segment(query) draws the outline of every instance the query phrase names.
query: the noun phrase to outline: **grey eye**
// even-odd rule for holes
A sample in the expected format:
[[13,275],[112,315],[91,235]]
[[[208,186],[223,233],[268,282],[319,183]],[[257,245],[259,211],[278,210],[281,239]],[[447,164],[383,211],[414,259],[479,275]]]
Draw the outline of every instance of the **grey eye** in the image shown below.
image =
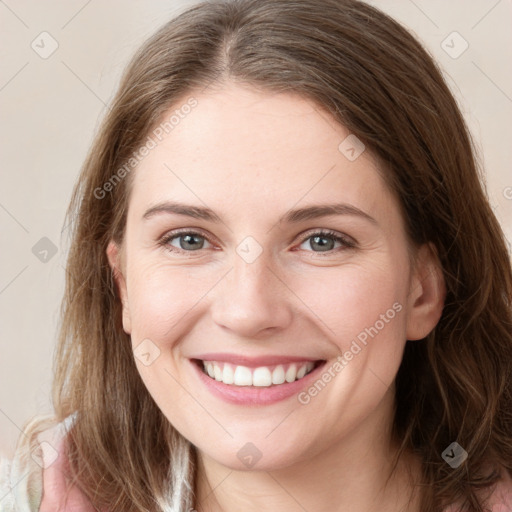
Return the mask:
[[307,243],[310,249],[313,249],[313,252],[326,252],[331,251],[335,249],[335,244],[338,243],[343,246],[343,240],[336,236],[327,234],[321,235],[322,234],[317,234],[308,237],[302,242],[301,246]]
[[[190,233],[180,234],[173,237],[169,240],[169,244],[173,247],[190,252],[190,251],[194,251],[199,250],[204,248],[204,242],[209,243],[204,237],[198,234]],[[174,241],[178,241],[178,245],[174,245]]]

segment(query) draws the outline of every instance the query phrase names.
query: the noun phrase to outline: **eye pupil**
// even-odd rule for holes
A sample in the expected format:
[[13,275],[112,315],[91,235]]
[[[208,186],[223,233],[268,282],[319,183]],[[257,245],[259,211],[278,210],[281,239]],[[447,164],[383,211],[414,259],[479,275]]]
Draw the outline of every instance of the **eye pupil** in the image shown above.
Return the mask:
[[[187,235],[183,235],[179,238],[182,240],[185,240],[185,242],[180,242],[180,247],[183,249],[196,249],[198,248],[198,244],[191,243],[195,238],[196,242],[198,238],[200,239],[201,237],[196,235],[188,234]],[[200,245],[199,249],[203,246],[200,242],[199,245]]]
[[[321,236],[315,236],[313,237],[312,238],[314,243],[318,244],[321,249],[321,251],[326,251],[331,250],[334,248],[329,246],[334,244],[334,242],[331,237]],[[324,241],[329,240],[326,244],[319,241]],[[313,244],[311,244],[312,249],[313,248]]]

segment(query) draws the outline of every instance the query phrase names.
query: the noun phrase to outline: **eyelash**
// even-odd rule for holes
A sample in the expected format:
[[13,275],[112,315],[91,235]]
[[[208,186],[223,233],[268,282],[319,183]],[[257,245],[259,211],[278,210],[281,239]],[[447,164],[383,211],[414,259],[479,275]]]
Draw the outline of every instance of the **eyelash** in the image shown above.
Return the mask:
[[[318,237],[324,237],[331,238],[336,242],[342,243],[345,247],[342,247],[323,252],[309,251],[321,257],[325,256],[329,256],[340,251],[356,247],[356,243],[350,239],[337,233],[337,232],[329,230],[318,230],[320,231],[311,232],[302,238],[300,245],[311,238]],[[184,229],[182,230],[178,230],[165,234],[158,242],[158,244],[171,252],[182,253],[191,253],[190,256],[195,252],[199,252],[201,250],[193,251],[187,251],[168,245],[172,240],[181,236],[188,235],[198,236],[205,239],[211,244],[214,244],[209,238],[200,232],[191,230]]]

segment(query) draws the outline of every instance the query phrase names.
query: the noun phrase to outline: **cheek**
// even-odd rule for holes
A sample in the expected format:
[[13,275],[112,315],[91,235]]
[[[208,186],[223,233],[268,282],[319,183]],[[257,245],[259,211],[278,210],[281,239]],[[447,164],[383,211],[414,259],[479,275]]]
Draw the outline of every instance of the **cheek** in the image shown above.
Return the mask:
[[175,329],[179,329],[180,322],[185,322],[187,315],[211,286],[212,272],[191,272],[184,268],[172,267],[157,262],[157,264],[141,265],[137,268],[132,269],[132,278],[129,291],[132,326],[132,339],[142,339],[148,337],[162,342],[166,342],[166,334]]
[[391,386],[401,361],[406,338],[405,298],[407,293],[407,280],[406,263],[398,255],[384,256],[359,264],[352,264],[334,269],[319,269],[314,279],[297,280],[297,293],[318,318],[315,323],[322,326],[325,338],[329,340],[336,354],[336,362],[329,366],[332,375],[340,375],[332,385],[333,395],[329,394],[329,400],[333,400],[332,406],[336,409],[337,397],[344,397],[343,400],[351,400],[350,409],[356,417],[381,399],[383,393]]
[[[382,321],[386,325],[385,329],[390,332],[392,323],[395,330],[404,328],[403,315],[398,314],[397,309],[403,310],[403,299],[405,292],[405,274],[392,265],[375,261],[365,264],[351,264],[336,268],[317,269],[310,277],[300,276],[293,285],[293,289],[318,319],[318,323],[323,325],[327,336],[335,340],[340,350],[346,350],[352,339],[378,322],[377,327],[382,327]],[[382,314],[385,318],[381,319]]]
[[[392,384],[400,364],[405,340],[405,318],[406,274],[396,258],[373,258],[371,263],[347,265],[342,268],[330,269],[324,274],[318,271],[316,279],[302,280],[303,286],[296,292],[316,315],[316,325],[321,326],[326,337],[337,354],[319,378],[323,383],[313,385],[299,397],[300,404],[306,404],[311,415],[322,415],[326,426],[335,436],[359,422],[379,404]],[[342,413],[344,422],[338,421]]]

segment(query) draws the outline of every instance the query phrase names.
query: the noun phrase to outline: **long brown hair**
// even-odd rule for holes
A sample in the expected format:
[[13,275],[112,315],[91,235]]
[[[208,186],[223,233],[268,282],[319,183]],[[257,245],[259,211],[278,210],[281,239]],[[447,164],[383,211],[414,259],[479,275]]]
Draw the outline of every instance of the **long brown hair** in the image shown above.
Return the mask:
[[[361,140],[382,165],[388,185],[397,194],[404,215],[411,247],[431,241],[437,250],[447,290],[443,315],[435,328],[424,340],[408,342],[396,380],[396,412],[393,431],[401,446],[399,455],[410,451],[420,456],[422,464],[421,512],[440,512],[446,505],[461,502],[467,511],[483,511],[479,491],[491,491],[501,468],[512,474],[512,273],[504,235],[488,201],[469,132],[442,74],[427,52],[402,26],[375,8],[356,0],[222,0],[201,2],[167,23],[139,49],[124,73],[118,92],[85,161],[68,210],[71,234],[61,331],[55,362],[53,398],[57,422],[74,413],[77,419],[69,435],[69,458],[75,479],[97,509],[106,507],[112,512],[136,510],[183,512],[194,506],[194,483],[197,460],[193,447],[170,425],[145,388],[135,366],[130,340],[122,330],[120,301],[105,252],[110,239],[122,244],[132,172],[126,165],[169,109],[184,103],[207,86],[230,80],[266,91],[299,93],[330,113]],[[455,440],[470,454],[465,463],[453,470],[440,455]]]

